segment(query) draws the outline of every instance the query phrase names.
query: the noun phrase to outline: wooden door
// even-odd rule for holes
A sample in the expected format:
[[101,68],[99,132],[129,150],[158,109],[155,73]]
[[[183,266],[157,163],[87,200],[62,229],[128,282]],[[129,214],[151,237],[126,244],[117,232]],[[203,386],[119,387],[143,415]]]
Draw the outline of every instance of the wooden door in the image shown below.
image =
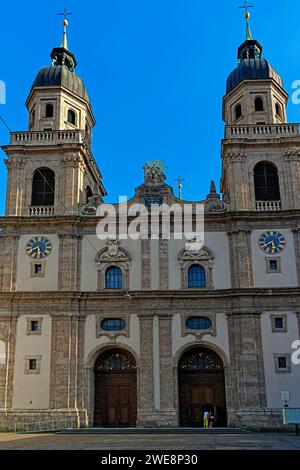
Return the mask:
[[223,372],[201,372],[179,371],[179,396],[180,426],[203,427],[203,417],[204,411],[212,411],[216,419],[217,426],[227,426],[225,391],[224,376]]
[[126,373],[118,372],[113,372],[109,373],[95,373],[95,426],[122,427],[132,427],[136,425],[136,411],[137,407],[136,400],[136,372],[130,372]]

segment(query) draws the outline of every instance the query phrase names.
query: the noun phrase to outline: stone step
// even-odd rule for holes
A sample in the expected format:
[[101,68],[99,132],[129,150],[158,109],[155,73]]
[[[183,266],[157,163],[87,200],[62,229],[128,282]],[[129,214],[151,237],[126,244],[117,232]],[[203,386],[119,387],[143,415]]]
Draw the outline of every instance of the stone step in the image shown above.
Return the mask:
[[247,430],[240,428],[213,428],[209,429],[201,428],[184,428],[180,427],[176,428],[107,428],[96,427],[92,428],[69,429],[57,431],[58,433],[63,434],[170,434],[236,434],[246,434],[251,432]]

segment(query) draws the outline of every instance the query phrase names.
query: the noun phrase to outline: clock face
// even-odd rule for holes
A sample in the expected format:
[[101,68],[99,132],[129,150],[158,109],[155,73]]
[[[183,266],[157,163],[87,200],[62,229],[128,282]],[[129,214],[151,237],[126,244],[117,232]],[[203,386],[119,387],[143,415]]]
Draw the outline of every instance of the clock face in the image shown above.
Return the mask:
[[266,231],[260,236],[259,241],[259,245],[262,250],[269,255],[274,255],[279,254],[285,249],[286,245],[286,241],[282,234],[276,231]]
[[51,241],[47,238],[43,236],[40,237],[36,236],[29,240],[26,245],[26,252],[30,258],[35,259],[43,259],[47,257],[51,254],[53,246]]

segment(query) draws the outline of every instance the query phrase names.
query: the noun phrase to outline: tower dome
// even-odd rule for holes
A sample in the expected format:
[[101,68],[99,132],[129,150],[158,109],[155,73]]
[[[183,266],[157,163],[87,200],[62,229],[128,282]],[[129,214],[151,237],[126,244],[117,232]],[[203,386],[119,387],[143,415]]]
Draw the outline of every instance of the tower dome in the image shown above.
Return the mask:
[[[266,59],[262,57],[263,47],[258,41],[252,38],[249,23],[250,14],[247,10],[245,14],[246,24],[246,39],[238,49],[238,65],[228,76],[226,84],[226,94],[223,100],[223,119],[227,125],[252,125],[281,124],[286,122],[286,108],[288,95],[284,89],[283,81],[281,77],[270,64]],[[246,3],[244,7],[246,10],[250,7]]]
[[92,129],[95,124],[95,120],[90,99],[83,82],[75,71],[77,64],[75,56],[68,48],[67,33],[68,20],[64,18],[63,23],[63,36],[61,45],[53,49],[50,56],[52,60],[52,65],[40,69],[32,85],[26,104],[29,114],[29,131],[72,130],[79,129],[84,130],[89,141],[91,138],[91,133]]
[[86,101],[86,102],[90,103],[89,97],[83,82],[80,77],[76,74],[75,69],[77,65],[76,59],[73,53],[68,50],[66,29],[68,25],[67,19],[63,21],[64,28],[62,44],[59,48],[54,48],[51,53],[52,65],[47,67],[43,67],[38,73],[31,88],[31,92],[35,87],[56,87],[60,86],[65,88]]
[[256,40],[246,40],[240,47],[238,51],[239,64],[230,74],[227,79],[226,88],[226,93],[228,94],[244,80],[257,80],[274,79],[277,84],[283,89],[283,82],[281,77],[269,63],[266,59],[262,58],[262,47]]

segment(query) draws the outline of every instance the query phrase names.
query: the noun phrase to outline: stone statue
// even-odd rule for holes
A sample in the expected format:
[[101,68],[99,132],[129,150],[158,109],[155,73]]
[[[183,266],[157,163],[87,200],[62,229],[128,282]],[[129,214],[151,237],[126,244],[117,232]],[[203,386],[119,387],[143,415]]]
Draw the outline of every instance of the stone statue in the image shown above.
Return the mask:
[[156,185],[164,184],[166,179],[166,176],[163,171],[163,163],[158,161],[152,161],[148,163],[143,167],[144,173],[145,184]]

